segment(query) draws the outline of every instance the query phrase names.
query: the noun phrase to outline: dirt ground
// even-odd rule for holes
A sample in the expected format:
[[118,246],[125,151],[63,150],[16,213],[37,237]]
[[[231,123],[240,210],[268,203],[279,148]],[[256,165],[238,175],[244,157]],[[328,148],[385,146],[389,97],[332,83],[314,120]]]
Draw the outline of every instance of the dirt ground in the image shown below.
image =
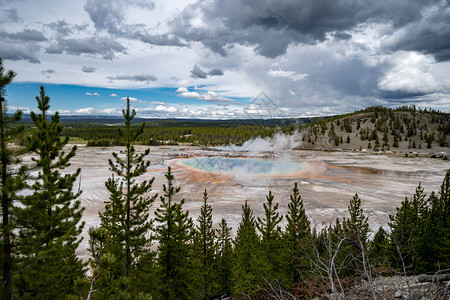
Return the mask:
[[[289,196],[296,181],[298,184],[306,210],[312,224],[320,227],[325,222],[332,222],[338,217],[346,216],[348,202],[356,192],[360,196],[365,213],[369,216],[369,222],[373,232],[380,226],[386,226],[390,216],[406,197],[411,197],[420,182],[428,196],[431,191],[438,192],[446,171],[450,166],[450,162],[441,159],[355,152],[330,152],[293,150],[281,153],[250,153],[242,154],[273,159],[283,157],[283,164],[290,161],[303,164],[303,169],[292,174],[276,175],[256,175],[249,172],[237,174],[218,172],[213,173],[194,169],[183,164],[183,159],[195,157],[237,155],[221,151],[203,150],[197,147],[150,147],[151,151],[148,157],[152,165],[141,180],[155,178],[152,194],[156,193],[161,194],[162,186],[165,182],[164,174],[168,166],[172,166],[176,185],[182,187],[177,199],[185,198],[185,207],[195,221],[199,213],[204,189],[208,191],[210,204],[213,208],[213,220],[217,225],[223,217],[236,232],[240,219],[241,207],[247,199],[256,217],[262,215],[266,195],[271,190],[279,204],[281,213],[285,213],[289,202]],[[86,223],[83,233],[84,239],[78,251],[81,257],[87,258],[87,231],[90,226],[97,226],[100,220],[98,214],[104,210],[104,203],[109,196],[104,183],[112,174],[107,163],[113,151],[120,153],[121,147],[100,148],[80,146],[69,170],[81,167],[81,200],[85,210],[83,219]],[[153,212],[159,204],[157,200],[152,207]],[[137,151],[143,151],[146,147],[137,146]]]

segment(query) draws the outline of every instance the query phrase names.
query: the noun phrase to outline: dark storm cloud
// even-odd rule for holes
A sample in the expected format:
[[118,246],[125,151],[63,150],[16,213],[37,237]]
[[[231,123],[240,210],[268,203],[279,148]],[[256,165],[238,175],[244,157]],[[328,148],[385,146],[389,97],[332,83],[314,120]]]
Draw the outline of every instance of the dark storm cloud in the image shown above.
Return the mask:
[[198,78],[205,79],[207,77],[208,73],[200,68],[198,65],[194,65],[193,69],[190,71],[191,75],[189,75],[193,78]]
[[153,75],[145,74],[140,74],[136,75],[122,75],[112,76],[108,76],[107,79],[114,80],[124,80],[138,82],[143,82],[156,81],[157,79],[157,77]]
[[141,24],[136,24],[130,25],[126,23],[124,12],[125,10],[125,5],[133,5],[143,9],[150,10],[154,8],[154,3],[146,1],[110,1],[106,2],[102,0],[88,0],[84,8],[89,15],[97,30],[103,30],[115,36],[132,39],[136,39],[148,44],[160,46],[176,46],[180,47],[187,46],[177,37],[166,33],[164,34],[153,34],[148,32],[145,25]]
[[83,72],[88,73],[94,73],[96,70],[97,69],[93,67],[83,66],[82,69]]
[[[177,17],[171,23],[174,33],[187,41],[200,42],[213,51],[225,55],[228,48],[236,44],[253,46],[256,52],[267,57],[274,57],[284,54],[290,44],[313,44],[325,40],[328,33],[334,33],[335,37],[341,39],[349,38],[347,31],[354,29],[359,25],[371,23],[384,23],[391,24],[394,29],[398,29],[423,19],[425,9],[437,3],[436,1],[402,0],[382,0],[378,1],[292,0],[273,1],[269,0],[259,1],[257,5],[245,0],[214,0],[206,2],[201,1],[189,6]],[[195,26],[193,20],[200,19],[204,23],[200,26]],[[444,5],[449,5],[447,0]]]
[[450,60],[450,7],[448,1],[444,2],[441,2],[438,8],[430,13],[430,15],[424,18],[419,22],[408,24],[405,28],[384,41],[383,46],[391,50],[397,51],[395,50],[418,51],[427,54],[433,55],[437,61],[446,61]]
[[59,39],[58,43],[50,45],[46,50],[47,53],[54,54],[58,54],[65,53],[77,56],[83,54],[93,56],[100,56],[105,59],[110,60],[116,57],[115,53],[125,53],[126,49],[118,42],[112,39],[104,37],[90,37],[92,38],[78,39]]
[[24,45],[20,44],[4,43],[0,41],[0,57],[6,60],[14,60],[12,61],[25,60],[31,63],[40,64],[40,62],[35,53],[36,50],[39,50],[35,47],[31,47]]

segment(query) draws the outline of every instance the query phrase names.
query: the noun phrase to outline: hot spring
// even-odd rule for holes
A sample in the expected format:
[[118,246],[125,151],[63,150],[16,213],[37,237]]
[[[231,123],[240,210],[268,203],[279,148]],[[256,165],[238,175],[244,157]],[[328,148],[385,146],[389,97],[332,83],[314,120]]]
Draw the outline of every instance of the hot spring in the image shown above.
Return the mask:
[[246,174],[259,175],[287,175],[294,173],[303,169],[303,165],[299,163],[293,162],[288,159],[281,159],[276,161],[250,158],[238,158],[216,157],[194,157],[183,161],[182,163],[195,169],[204,171],[222,173],[232,175],[242,175]]

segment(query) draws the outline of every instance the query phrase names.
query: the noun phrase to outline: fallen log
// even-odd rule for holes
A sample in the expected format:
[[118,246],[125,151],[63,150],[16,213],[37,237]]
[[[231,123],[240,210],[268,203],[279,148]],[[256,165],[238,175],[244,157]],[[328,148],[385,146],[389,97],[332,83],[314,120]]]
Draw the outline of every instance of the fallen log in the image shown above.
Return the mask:
[[423,274],[418,276],[418,281],[421,282],[436,282],[434,283],[445,281],[450,281],[450,274],[446,274],[430,275]]

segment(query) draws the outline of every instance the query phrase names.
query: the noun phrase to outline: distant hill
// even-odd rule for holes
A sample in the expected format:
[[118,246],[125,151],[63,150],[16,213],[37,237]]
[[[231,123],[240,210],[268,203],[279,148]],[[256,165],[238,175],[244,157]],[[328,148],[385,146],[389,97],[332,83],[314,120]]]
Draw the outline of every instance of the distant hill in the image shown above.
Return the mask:
[[301,148],[318,149],[348,149],[382,151],[437,152],[448,152],[450,143],[450,114],[434,110],[418,109],[414,106],[404,106],[394,109],[376,106],[352,113],[336,116],[326,119],[317,118],[307,125],[302,127],[303,141]]
[[[145,122],[147,126],[156,127],[223,127],[250,126],[265,126],[269,127],[280,126],[292,126],[309,123],[314,119],[313,117],[297,118],[258,119],[228,119],[224,120],[202,119],[177,119],[173,118],[169,119],[143,118],[136,117],[132,123],[138,124]],[[72,126],[77,123],[78,126],[95,125],[104,125],[106,124],[123,125],[123,116],[95,116],[91,115],[87,116],[75,115],[61,115],[60,118],[62,124]],[[31,119],[29,114],[24,114],[22,122],[25,123],[31,123]]]

